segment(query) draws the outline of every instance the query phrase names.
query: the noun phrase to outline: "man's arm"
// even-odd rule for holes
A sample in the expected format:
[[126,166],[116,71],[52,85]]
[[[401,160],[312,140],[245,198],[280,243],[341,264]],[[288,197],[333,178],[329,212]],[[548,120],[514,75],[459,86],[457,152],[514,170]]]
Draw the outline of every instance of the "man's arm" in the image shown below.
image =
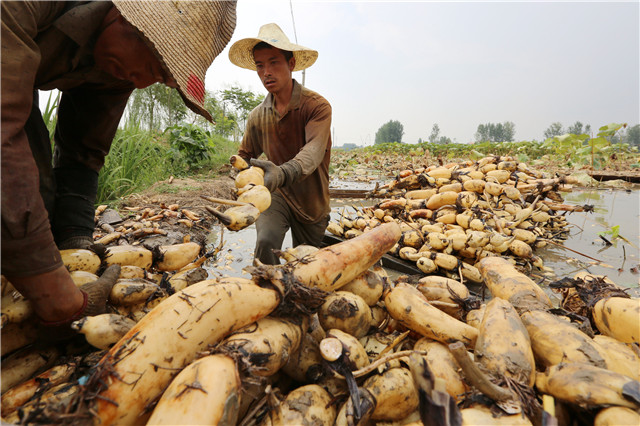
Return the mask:
[[[1,162],[2,174],[1,193],[2,203],[2,270],[5,275],[19,275],[49,272],[61,266],[62,262],[53,240],[45,207],[39,192],[39,180],[38,171],[30,149],[24,127],[31,112],[36,72],[40,62],[40,52],[34,40],[37,34],[39,23],[48,19],[48,15],[53,13],[55,4],[44,2],[29,4],[22,2],[2,2],[2,52],[1,56],[2,92],[1,98],[2,112],[2,158]],[[24,253],[37,255],[26,257]]]
[[306,143],[300,151],[290,162],[295,162],[300,166],[301,174],[296,180],[302,179],[311,174],[316,170],[323,160],[327,149],[330,149],[330,134],[332,111],[330,104],[326,101],[317,105],[313,110],[310,117],[305,126]]

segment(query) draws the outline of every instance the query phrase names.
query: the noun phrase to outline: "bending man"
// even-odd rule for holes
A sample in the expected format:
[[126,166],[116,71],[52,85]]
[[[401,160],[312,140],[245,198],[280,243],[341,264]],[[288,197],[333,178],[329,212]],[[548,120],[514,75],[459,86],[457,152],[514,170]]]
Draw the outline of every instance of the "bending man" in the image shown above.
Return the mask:
[[[30,300],[43,326],[51,329],[51,336],[66,334],[73,319],[101,313],[117,272],[78,289],[62,263],[59,248],[84,248],[93,243],[94,207],[99,171],[103,165],[128,99],[133,90],[159,82],[178,89],[187,106],[211,121],[210,116],[204,108],[204,77],[208,67],[229,41],[235,26],[235,2],[220,1],[176,2],[160,1],[140,2],[119,1],[73,2],[62,1],[40,2],[2,2],[2,272],[23,296]],[[37,90],[59,89],[62,93],[55,133],[55,151],[52,157],[49,135],[38,106]]]

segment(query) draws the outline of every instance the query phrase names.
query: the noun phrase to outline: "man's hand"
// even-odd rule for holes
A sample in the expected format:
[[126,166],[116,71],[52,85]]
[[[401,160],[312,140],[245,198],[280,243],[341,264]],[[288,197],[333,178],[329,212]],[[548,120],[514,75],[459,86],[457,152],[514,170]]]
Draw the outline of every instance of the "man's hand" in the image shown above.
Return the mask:
[[272,192],[284,185],[286,177],[284,172],[281,167],[276,165],[270,161],[266,160],[260,160],[252,158],[250,161],[251,165],[258,167],[264,170],[264,183],[271,193]]

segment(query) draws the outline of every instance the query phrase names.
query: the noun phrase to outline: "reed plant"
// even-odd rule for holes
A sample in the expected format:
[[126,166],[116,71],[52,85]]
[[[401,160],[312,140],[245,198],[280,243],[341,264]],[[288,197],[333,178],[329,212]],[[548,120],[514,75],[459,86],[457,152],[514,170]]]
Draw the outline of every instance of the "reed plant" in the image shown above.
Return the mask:
[[167,180],[170,176],[181,177],[189,177],[195,179],[204,179],[217,175],[217,171],[223,164],[227,164],[231,155],[236,154],[239,144],[218,135],[212,135],[213,148],[211,156],[206,160],[195,165],[182,155],[176,155],[176,151],[170,145],[165,134],[138,128],[130,125],[123,129],[119,129],[112,144],[110,152],[100,173],[96,204],[118,204],[121,199],[133,193],[143,191],[158,181]]
[[162,143],[155,132],[133,128],[119,129],[113,141],[111,149],[99,176],[98,189],[96,204],[111,204],[128,195],[146,188],[156,182],[165,179],[179,171],[179,166],[173,163],[169,147]]
[[49,91],[48,94],[47,104],[42,112],[42,117],[45,124],[48,130],[51,142],[53,140],[53,136],[56,124],[57,124],[57,110],[60,100],[61,96],[61,92],[57,91]]

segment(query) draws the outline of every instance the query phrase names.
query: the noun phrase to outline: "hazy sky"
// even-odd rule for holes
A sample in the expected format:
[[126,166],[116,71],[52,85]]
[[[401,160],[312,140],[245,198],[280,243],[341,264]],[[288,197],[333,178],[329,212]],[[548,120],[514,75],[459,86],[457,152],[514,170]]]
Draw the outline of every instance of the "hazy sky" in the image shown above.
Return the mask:
[[[326,97],[333,109],[334,146],[349,143],[372,145],[379,127],[390,120],[399,120],[404,126],[403,142],[414,143],[428,138],[434,123],[439,125],[441,134],[461,143],[473,141],[478,124],[511,121],[515,124],[515,140],[542,140],[544,130],[557,120],[566,127],[579,120],[595,129],[611,122],[627,122],[632,126],[640,122],[640,2],[409,2],[266,0],[239,0],[237,8],[237,25],[232,40],[207,72],[206,89],[213,91],[237,85],[245,89],[267,94],[255,72],[236,67],[228,60],[228,47],[238,39],[257,36],[260,25],[275,21],[295,43],[292,9],[298,43],[319,51],[319,59],[306,72],[304,85]],[[293,77],[302,83],[302,72],[296,72]]]

